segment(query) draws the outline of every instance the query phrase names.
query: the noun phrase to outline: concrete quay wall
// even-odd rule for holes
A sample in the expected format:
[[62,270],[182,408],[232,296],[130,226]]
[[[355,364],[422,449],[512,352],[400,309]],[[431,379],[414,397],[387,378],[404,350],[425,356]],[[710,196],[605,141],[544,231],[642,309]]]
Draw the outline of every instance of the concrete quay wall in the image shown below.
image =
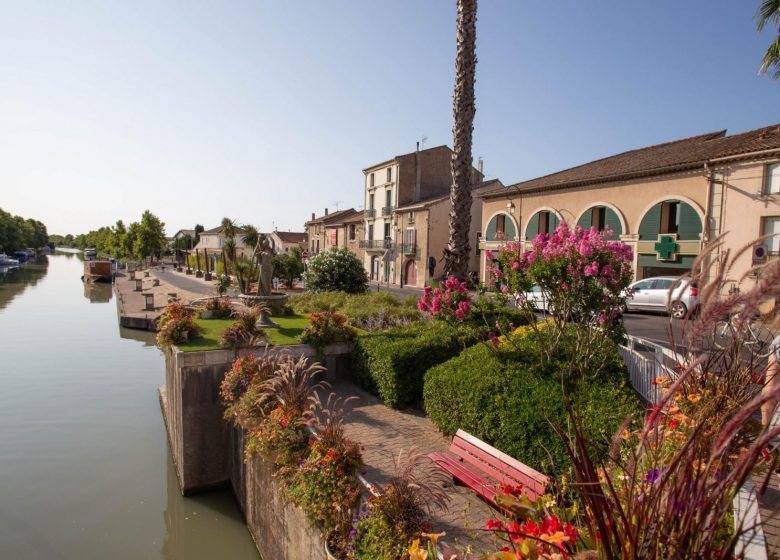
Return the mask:
[[[243,449],[243,433],[223,419],[224,409],[219,394],[219,386],[224,375],[238,354],[233,350],[220,350],[197,352],[180,352],[175,347],[165,352],[166,385],[160,388],[160,401],[180,488],[184,496],[226,486],[231,488],[244,515],[249,529],[264,560],[290,560],[298,558],[326,559],[320,532],[306,520],[303,511],[287,502],[272,475],[272,466],[256,456],[245,463]],[[340,344],[325,348],[321,362],[326,367],[325,380],[334,381],[349,376],[350,345]],[[295,357],[305,355],[317,361],[315,350],[306,344],[282,348]],[[241,351],[261,353],[263,348]]]

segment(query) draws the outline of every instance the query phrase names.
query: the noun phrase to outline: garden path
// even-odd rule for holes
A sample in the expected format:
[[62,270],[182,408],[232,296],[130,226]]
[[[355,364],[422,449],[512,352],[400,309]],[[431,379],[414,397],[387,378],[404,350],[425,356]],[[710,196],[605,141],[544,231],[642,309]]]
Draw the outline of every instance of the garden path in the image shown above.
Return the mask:
[[[414,412],[394,410],[386,406],[378,399],[350,383],[338,383],[333,386],[333,391],[341,397],[357,396],[346,417],[346,436],[364,445],[363,456],[366,467],[365,478],[374,485],[381,486],[387,482],[393,471],[393,456],[416,445],[424,455],[434,451],[447,451],[450,441],[444,437],[427,418]],[[432,532],[446,531],[447,535],[443,540],[449,548],[458,553],[458,558],[476,558],[482,553],[496,550],[491,536],[482,529],[490,518],[497,516],[497,512],[476,496],[473,491],[464,486],[446,486],[445,491],[450,498],[449,511],[435,511],[431,520]],[[463,551],[472,551],[469,556]]]

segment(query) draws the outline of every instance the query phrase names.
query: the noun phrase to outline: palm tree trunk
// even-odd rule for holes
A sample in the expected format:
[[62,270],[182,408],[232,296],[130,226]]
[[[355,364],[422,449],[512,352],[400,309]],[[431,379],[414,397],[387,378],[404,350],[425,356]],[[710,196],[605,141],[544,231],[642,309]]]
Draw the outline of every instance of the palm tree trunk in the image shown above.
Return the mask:
[[453,109],[454,122],[453,127],[453,152],[451,161],[452,183],[450,198],[451,206],[449,221],[450,235],[448,245],[444,252],[444,273],[465,280],[467,275],[471,249],[470,244],[472,169],[472,139],[475,104],[476,37],[477,0],[457,0],[457,49],[455,69],[455,83]]

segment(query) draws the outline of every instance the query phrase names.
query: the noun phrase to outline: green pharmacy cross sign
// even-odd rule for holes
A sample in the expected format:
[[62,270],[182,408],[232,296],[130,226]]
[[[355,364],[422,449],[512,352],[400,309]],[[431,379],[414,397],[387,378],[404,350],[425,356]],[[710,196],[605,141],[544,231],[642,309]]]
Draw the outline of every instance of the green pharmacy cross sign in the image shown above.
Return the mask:
[[676,236],[666,235],[660,235],[658,241],[654,246],[654,249],[657,253],[657,260],[668,261],[675,260],[678,249],[678,245],[676,242]]

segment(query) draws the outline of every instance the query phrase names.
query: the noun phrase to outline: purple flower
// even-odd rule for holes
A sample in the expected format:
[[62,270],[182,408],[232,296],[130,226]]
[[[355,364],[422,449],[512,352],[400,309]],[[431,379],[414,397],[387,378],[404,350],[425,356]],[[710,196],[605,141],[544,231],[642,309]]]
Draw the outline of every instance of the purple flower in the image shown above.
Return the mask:
[[647,471],[646,476],[646,482],[651,483],[651,484],[658,480],[659,476],[660,478],[660,473],[658,469],[651,469]]

